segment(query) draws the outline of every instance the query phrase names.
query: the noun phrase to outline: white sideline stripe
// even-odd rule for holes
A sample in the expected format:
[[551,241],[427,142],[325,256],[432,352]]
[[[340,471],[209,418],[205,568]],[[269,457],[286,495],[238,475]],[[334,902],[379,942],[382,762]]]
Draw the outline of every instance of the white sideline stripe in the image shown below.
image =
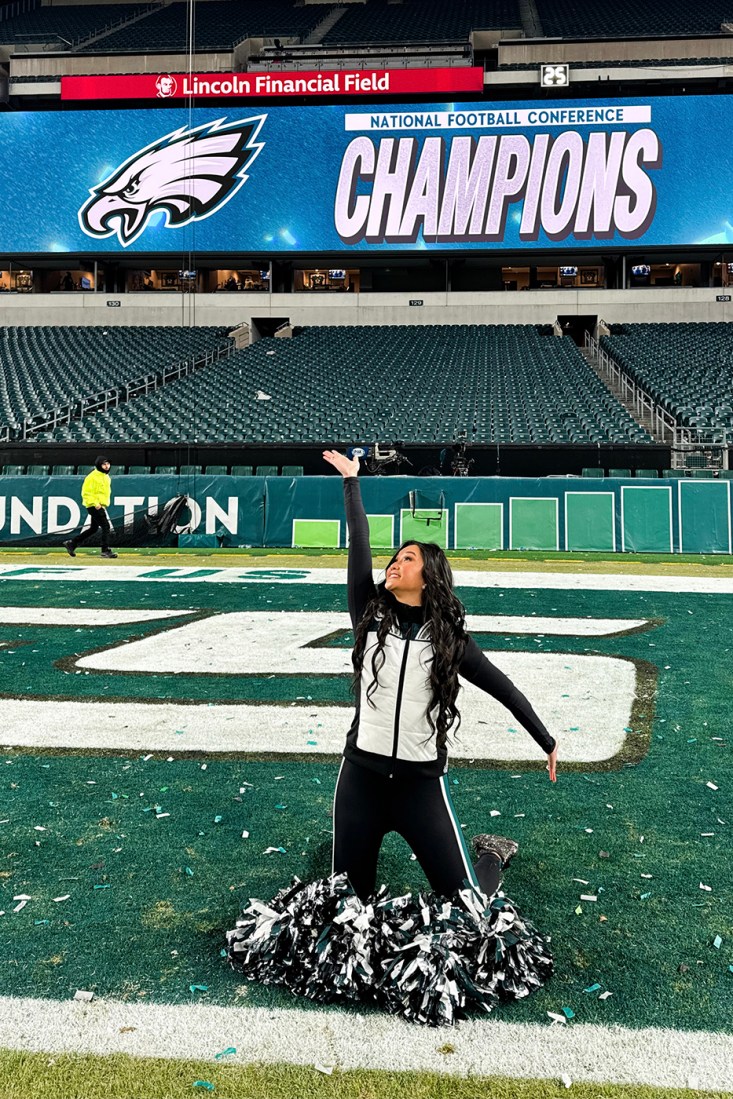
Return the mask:
[[[47,1053],[71,1052],[214,1061],[216,1052],[232,1045],[237,1051],[226,1063],[279,1062],[304,1065],[335,1065],[342,1069],[366,1068],[427,1071],[456,1076],[497,1076],[555,1080],[566,1073],[575,1081],[685,1088],[693,1075],[699,1089],[720,1090],[733,1088],[733,1036],[717,1033],[582,1024],[562,1025],[511,1023],[489,1017],[464,1021],[448,1032],[420,1026],[376,1013],[356,1014],[303,1007],[296,1009],[144,1004],[99,999],[89,1003],[3,996],[0,1000],[0,1047]],[[455,1052],[448,1057],[438,1052],[442,1035],[448,1035]],[[135,1029],[121,1035],[121,1027]]]
[[[6,579],[33,581],[54,580],[106,582],[144,580],[159,583],[183,582],[206,583],[251,583],[275,586],[282,584],[346,584],[346,568],[301,569],[275,567],[265,568],[228,567],[206,576],[191,575],[202,570],[191,567],[176,568],[128,566],[29,566],[0,564],[0,575],[26,572]],[[695,577],[675,575],[604,574],[496,571],[488,572],[454,569],[454,578],[457,587],[522,589],[635,591],[710,594],[733,594],[733,578]],[[375,569],[375,579],[381,579],[384,571]],[[169,574],[155,576],[156,569]]]
[[0,607],[0,625],[95,626],[110,626],[184,616],[192,612],[184,610],[130,610],[44,607],[35,608],[17,607]]

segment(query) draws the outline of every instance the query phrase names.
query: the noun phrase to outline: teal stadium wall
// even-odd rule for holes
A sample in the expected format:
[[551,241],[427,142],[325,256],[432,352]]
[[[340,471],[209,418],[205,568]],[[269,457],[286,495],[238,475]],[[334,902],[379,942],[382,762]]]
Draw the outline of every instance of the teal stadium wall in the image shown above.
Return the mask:
[[[364,477],[361,483],[375,550],[387,550],[407,538],[437,542],[448,549],[579,551],[731,554],[731,489],[729,480],[674,479],[670,481],[605,478],[446,478]],[[336,477],[248,477],[156,474],[114,476],[110,515],[119,541],[146,545],[144,516],[181,493],[192,499],[193,513],[185,512],[182,527],[192,519],[192,532],[230,546],[344,548],[347,544],[341,480]],[[7,546],[57,544],[81,522],[80,477],[0,476],[0,541]]]

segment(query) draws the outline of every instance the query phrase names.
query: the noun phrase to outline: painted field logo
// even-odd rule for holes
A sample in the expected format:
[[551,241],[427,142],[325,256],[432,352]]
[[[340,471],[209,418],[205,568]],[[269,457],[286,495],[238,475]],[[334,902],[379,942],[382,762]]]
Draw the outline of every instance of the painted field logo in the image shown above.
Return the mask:
[[104,238],[116,234],[121,245],[126,248],[137,239],[156,214],[163,213],[166,226],[177,228],[207,218],[222,208],[237,192],[248,178],[246,172],[262,148],[256,141],[266,115],[228,123],[221,119],[190,129],[181,128],[153,142],[130,157],[98,186],[90,189],[90,197],[78,212],[80,227],[89,237]]
[[[37,670],[37,681],[54,696],[32,698],[20,684],[4,695],[5,738],[15,746],[72,750],[161,751],[219,753],[246,756],[275,753],[293,757],[338,757],[350,719],[351,637],[347,615],[334,611],[236,612],[54,608],[6,608],[0,609],[0,626],[38,625],[95,629],[94,644],[52,659],[51,676]],[[656,672],[652,665],[620,655],[568,652],[491,651],[490,658],[529,698],[552,732],[560,738],[565,765],[607,768],[638,760],[647,750],[656,690]],[[453,760],[479,765],[544,765],[544,754],[501,704],[467,684],[458,699],[463,721],[450,753]],[[657,623],[644,619],[602,619],[469,615],[466,622],[473,636],[506,635],[600,639],[653,629]],[[46,665],[49,659],[35,643],[26,656],[26,667],[36,659]],[[121,638],[119,626],[132,628]]]

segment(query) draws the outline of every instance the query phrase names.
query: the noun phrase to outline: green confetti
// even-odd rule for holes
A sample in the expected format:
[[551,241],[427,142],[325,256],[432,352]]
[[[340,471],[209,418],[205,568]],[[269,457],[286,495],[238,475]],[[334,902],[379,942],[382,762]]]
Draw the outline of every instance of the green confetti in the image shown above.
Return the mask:
[[579,904],[575,909],[575,914],[577,915],[581,915],[583,911],[582,907]]
[[573,1019],[575,1015],[574,1011],[568,1007],[561,1007],[562,1012],[568,1020]]
[[592,993],[600,990],[602,986],[598,983],[594,983],[594,984],[590,986],[583,989],[584,993]]
[[208,986],[200,984],[191,984],[189,987],[190,992],[194,993],[197,991],[205,992],[208,991]]
[[112,888],[110,884],[95,884],[93,887],[94,890],[100,890]]
[[201,1080],[198,1080],[193,1083],[193,1087],[200,1087],[205,1089],[211,1091],[215,1090],[215,1085],[209,1082]]
[[651,892],[647,892],[642,894],[641,893],[640,900],[645,900],[649,898],[652,894]]
[[193,877],[194,873],[192,869],[188,866],[185,867],[185,872],[187,876]]
[[223,817],[220,815],[216,815],[214,818],[213,822],[214,824],[218,824],[222,821]]
[[287,809],[287,805],[283,804],[278,804],[274,807],[278,810],[285,810]]
[[224,1057],[236,1054],[236,1047],[229,1047],[221,1052],[215,1054],[215,1059],[218,1060]]

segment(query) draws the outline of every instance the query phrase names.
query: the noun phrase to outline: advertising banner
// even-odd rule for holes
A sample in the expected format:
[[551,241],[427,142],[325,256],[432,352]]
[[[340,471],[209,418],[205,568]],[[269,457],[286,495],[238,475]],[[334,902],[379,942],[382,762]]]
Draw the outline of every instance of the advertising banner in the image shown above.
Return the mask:
[[488,102],[413,106],[355,105],[268,108],[265,104],[221,104],[214,108],[7,113],[0,116],[3,251],[7,253],[177,253],[190,248],[208,252],[298,253],[500,249],[514,252],[528,249],[723,244],[733,241],[728,195],[733,191],[733,154],[729,140],[729,96],[667,98],[498,104]]
[[200,74],[166,73],[88,75],[61,76],[61,99],[67,101],[78,100],[120,100],[206,98],[221,100],[296,96],[308,99],[329,96],[453,94],[470,92],[481,93],[484,87],[484,70],[480,67],[459,68],[293,71]]

